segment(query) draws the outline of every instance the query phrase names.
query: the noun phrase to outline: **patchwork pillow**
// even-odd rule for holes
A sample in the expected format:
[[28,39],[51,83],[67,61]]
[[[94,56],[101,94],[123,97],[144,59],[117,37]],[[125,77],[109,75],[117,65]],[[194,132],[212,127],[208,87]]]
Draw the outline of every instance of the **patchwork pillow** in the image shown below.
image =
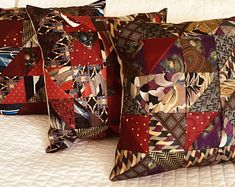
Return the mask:
[[[52,9],[43,9],[30,6],[26,7],[34,25],[43,54],[45,63],[45,75],[46,89],[50,112],[49,112],[51,124],[49,134],[50,146],[45,150],[48,152],[54,152],[69,147],[76,138],[87,139],[91,139],[100,138],[106,136],[109,130],[108,129],[118,130],[120,120],[121,102],[120,68],[117,59],[116,53],[109,38],[105,25],[106,18],[101,17],[79,16],[74,16],[65,12]],[[135,15],[124,17],[121,19],[129,20],[138,19],[148,21],[158,21],[165,20],[166,14],[166,9],[159,13],[155,13]]]
[[[47,112],[46,96],[45,91],[43,71],[43,62],[40,49],[38,43],[37,38],[25,9],[21,8],[22,9],[0,9],[0,51],[0,114],[30,114],[41,113],[46,114]],[[59,10],[75,15],[103,15],[103,10],[105,6],[105,1],[100,1],[93,4],[81,7],[57,8]]]
[[179,24],[165,24],[143,23],[136,21],[123,24],[114,20],[109,25],[110,35],[120,58],[123,69],[121,73],[123,78],[123,104],[120,137],[116,151],[115,164],[110,177],[112,181],[150,175],[182,167],[201,166],[228,161],[235,162],[235,140],[234,136],[235,128],[235,17],[227,19],[220,19],[197,22],[190,22]]
[[42,113],[47,113],[47,109],[45,91],[43,74],[42,65],[43,63],[39,46],[31,24],[26,12],[26,9],[14,9],[10,10],[0,9],[0,114],[19,114]]

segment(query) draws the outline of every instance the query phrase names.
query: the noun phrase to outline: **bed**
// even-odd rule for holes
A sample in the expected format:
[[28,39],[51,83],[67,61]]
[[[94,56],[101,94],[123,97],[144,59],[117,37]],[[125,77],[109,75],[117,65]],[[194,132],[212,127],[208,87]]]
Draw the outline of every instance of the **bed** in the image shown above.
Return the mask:
[[31,115],[27,116],[0,116],[0,132],[1,136],[0,147],[0,156],[1,160],[0,169],[0,186],[5,187],[18,186],[16,187],[34,186],[32,187],[43,186],[93,187],[95,186],[104,187],[109,186],[116,187],[146,186],[163,187],[184,187],[188,186],[199,187],[231,187],[235,186],[235,164],[227,163],[205,167],[184,169],[180,169],[156,175],[135,179],[117,182],[111,182],[108,178],[113,165],[113,161],[117,138],[108,139],[96,141],[77,141],[71,148],[61,152],[53,154],[46,154],[44,150],[47,144],[48,117],[45,115]]
[[[211,166],[196,168],[180,169],[142,178],[116,182],[109,181],[109,175],[114,162],[114,153],[118,139],[113,138],[96,141],[83,141],[79,140],[70,148],[54,154],[46,154],[45,149],[47,143],[47,133],[49,126],[47,115],[11,116],[4,116],[0,115],[0,132],[1,136],[0,147],[0,156],[1,160],[0,165],[0,186],[5,187],[18,186],[16,187],[34,186],[32,187],[43,186],[93,187],[95,186],[104,187],[108,186],[127,187],[136,186],[173,187],[184,187],[188,186],[199,187],[235,187],[235,164],[229,163],[225,163]],[[117,1],[113,0],[108,0],[107,7],[107,15],[122,15],[142,11],[151,11],[158,10],[165,7],[169,8],[168,22],[179,22],[189,20],[194,20],[234,16],[234,12],[235,0],[228,0],[225,5],[224,1],[217,0],[213,0],[200,1],[195,0],[187,1],[186,5],[184,0],[178,0],[176,6],[172,3],[177,1],[170,0],[166,2],[160,0],[158,6],[153,9],[156,0],[149,0],[147,5],[144,0],[129,1],[121,0]],[[18,1],[10,0],[0,4],[3,8],[20,6],[21,7],[30,4],[46,7],[51,6],[64,6],[85,4],[87,2],[92,2],[91,0],[81,1],[72,0],[74,1],[65,0],[61,2],[41,0],[42,1],[16,0]],[[190,12],[187,12],[187,17],[183,16],[185,10],[189,10],[189,7],[193,7]],[[180,6],[182,11],[176,11]]]

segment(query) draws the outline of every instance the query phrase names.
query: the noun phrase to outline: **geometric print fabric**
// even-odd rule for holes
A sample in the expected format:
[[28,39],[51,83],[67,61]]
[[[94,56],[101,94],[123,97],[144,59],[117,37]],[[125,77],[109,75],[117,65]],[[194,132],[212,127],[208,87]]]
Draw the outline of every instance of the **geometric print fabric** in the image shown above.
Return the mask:
[[[150,140],[143,151],[136,149],[136,144],[132,143],[132,147],[127,145],[123,146],[119,143],[116,151],[126,151],[128,155],[146,154],[138,163],[132,163],[132,167],[120,171],[121,163],[125,161],[117,153],[115,158],[120,160],[116,163],[111,175],[111,180],[118,180],[152,174],[183,167],[200,166],[217,163],[224,161],[234,161],[234,128],[235,124],[234,105],[235,84],[234,67],[235,63],[234,59],[235,41],[233,33],[235,28],[234,22],[234,18],[220,20],[213,20],[198,22],[191,22],[175,25],[171,24],[150,26],[144,25],[146,23],[126,23],[130,25],[143,25],[140,30],[137,26],[138,32],[142,32],[150,27],[157,27],[149,33],[150,37],[143,34],[141,39],[135,43],[126,38],[128,46],[121,46],[119,34],[121,37],[121,42],[124,43],[123,38],[125,32],[129,33],[129,27],[121,23],[110,22],[110,34],[123,65],[124,89],[125,98],[132,98],[132,105],[123,103],[123,108],[122,119],[132,116],[134,120],[146,116],[150,120],[147,124],[148,128],[141,135]],[[136,171],[139,166],[145,167],[144,173]],[[122,129],[119,142],[128,141],[122,138]],[[130,138],[135,137],[135,131],[130,132]],[[128,125],[126,122],[120,127],[126,129]],[[138,174],[131,176],[128,174],[132,171]],[[128,52],[122,49],[128,47]],[[132,120],[133,125],[138,121]],[[213,24],[217,24],[215,29]],[[119,27],[115,27],[116,23]],[[142,128],[140,124],[138,128]]]
[[[45,63],[44,66],[44,71],[46,79],[46,90],[49,104],[51,124],[49,134],[50,145],[46,151],[53,152],[69,147],[76,137],[84,139],[94,139],[103,137],[110,133],[118,133],[119,129],[121,106],[121,95],[120,64],[119,66],[117,55],[109,38],[104,19],[101,11],[105,6],[104,1],[99,1],[85,7],[80,7],[81,9],[78,14],[69,13],[64,10],[48,9],[44,9],[28,6],[27,9],[35,28],[42,51]],[[166,10],[159,13],[132,15],[125,18],[133,20],[138,18],[147,21],[164,21],[166,16]],[[91,14],[82,14],[87,11]]]
[[26,12],[26,9],[7,9],[9,10],[0,9],[0,30],[1,34],[0,41],[0,114],[5,114],[9,115],[16,114],[22,114],[47,113],[46,98],[42,66],[43,64],[40,49],[36,40],[34,31]]

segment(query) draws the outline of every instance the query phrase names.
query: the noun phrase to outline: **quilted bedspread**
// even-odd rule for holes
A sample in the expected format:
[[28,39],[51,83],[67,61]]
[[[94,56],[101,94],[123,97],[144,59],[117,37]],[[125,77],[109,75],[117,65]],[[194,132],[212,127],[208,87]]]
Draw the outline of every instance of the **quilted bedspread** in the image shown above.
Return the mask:
[[114,162],[114,153],[117,141],[116,138],[97,141],[78,141],[69,149],[53,154],[46,154],[44,150],[47,144],[48,116],[31,115],[27,116],[0,116],[0,132],[1,136],[0,147],[0,187],[13,187],[11,186],[22,187],[31,186],[35,187],[39,186],[88,187],[116,187],[134,187],[138,186],[145,187],[184,187],[188,186],[197,187],[235,187],[235,164],[227,163],[211,166],[196,168],[180,169],[156,175],[135,179],[117,182],[111,182],[108,178]]

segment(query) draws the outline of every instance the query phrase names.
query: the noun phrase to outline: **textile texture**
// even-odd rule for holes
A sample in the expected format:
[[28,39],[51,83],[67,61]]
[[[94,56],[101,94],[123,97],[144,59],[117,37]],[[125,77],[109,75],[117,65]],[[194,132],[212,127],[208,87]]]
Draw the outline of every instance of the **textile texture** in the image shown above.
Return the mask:
[[39,46],[30,21],[25,9],[0,9],[0,80],[0,114],[5,114],[9,115],[16,114],[24,114],[47,113],[46,97],[45,90],[42,66],[43,63]]
[[[120,122],[121,100],[121,94],[120,69],[115,51],[110,40],[104,23],[106,19],[103,17],[98,17],[100,13],[93,16],[75,16],[67,12],[50,9],[44,9],[28,6],[27,9],[35,28],[45,61],[44,68],[47,97],[49,102],[49,112],[51,124],[49,135],[50,145],[47,149],[47,152],[54,152],[69,147],[76,138],[87,139],[94,139],[103,137],[107,135],[110,128],[117,132]],[[166,13],[166,9],[160,13],[143,14],[128,16],[122,19],[129,20],[138,19],[158,22],[165,19]],[[100,11],[101,2],[93,6]]]
[[[6,114],[10,115],[15,114],[47,114],[47,109],[46,96],[44,83],[43,64],[42,56],[35,32],[28,16],[25,8],[18,8],[14,9],[0,9],[0,30],[1,34],[0,41],[0,114]],[[102,1],[94,4],[80,7],[56,8],[57,9],[73,15],[103,15],[103,10],[105,5]]]
[[235,40],[235,17],[227,19],[220,19],[197,22],[188,22],[180,24],[165,24],[145,23],[141,21],[121,22],[110,20],[109,25],[110,34],[123,67],[122,75],[123,95],[123,107],[121,121],[120,139],[116,150],[115,165],[110,176],[111,180],[119,180],[149,175],[184,167],[201,166],[235,160],[235,143],[234,139],[235,113]]

